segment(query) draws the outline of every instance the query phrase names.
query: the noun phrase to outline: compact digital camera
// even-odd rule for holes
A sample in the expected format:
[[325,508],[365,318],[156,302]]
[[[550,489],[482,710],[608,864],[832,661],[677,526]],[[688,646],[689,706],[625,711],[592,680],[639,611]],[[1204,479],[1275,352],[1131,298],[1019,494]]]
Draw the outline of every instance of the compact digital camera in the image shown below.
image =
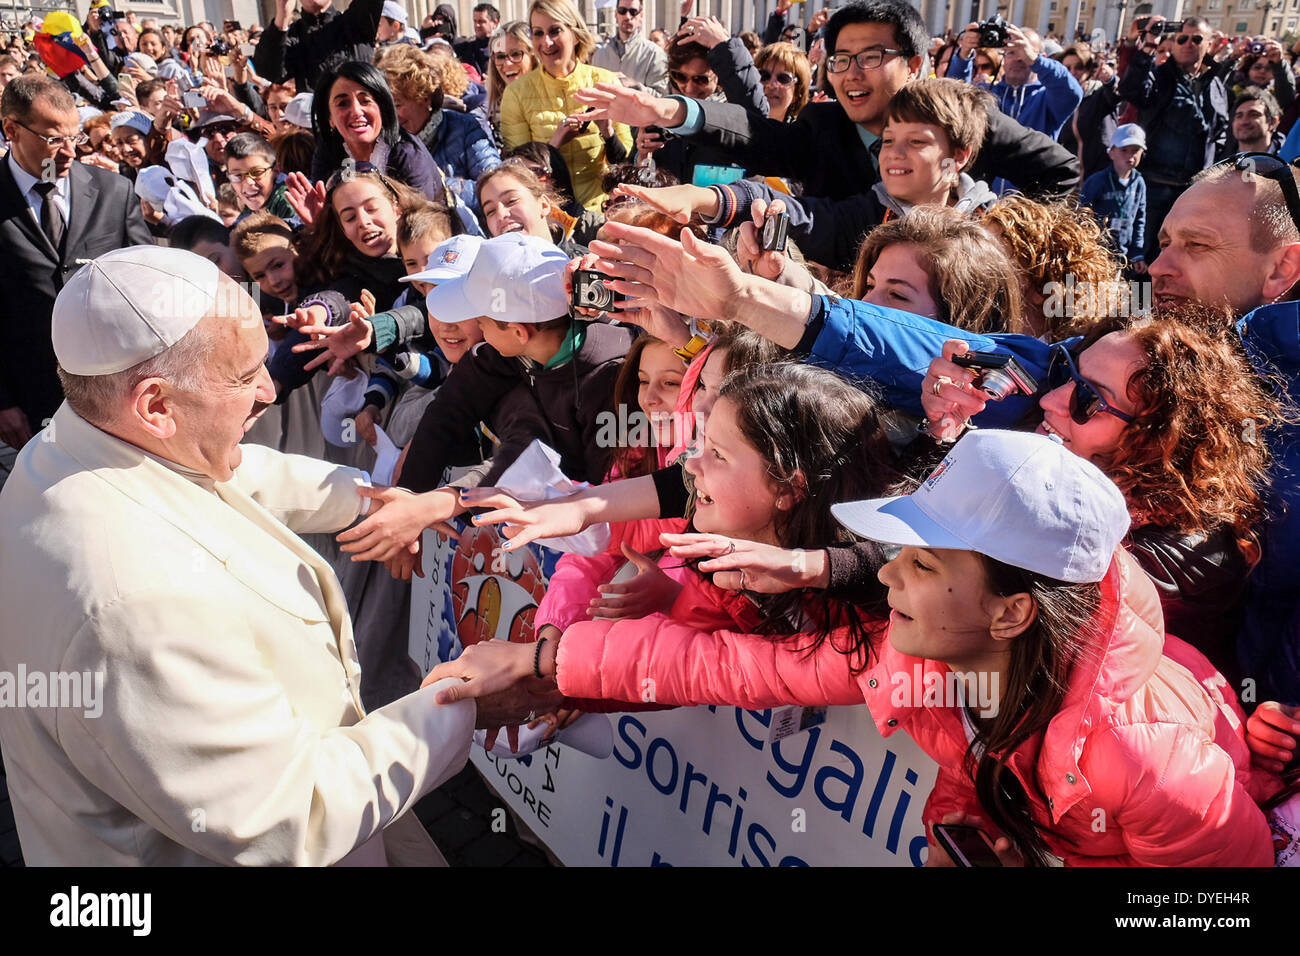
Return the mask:
[[572,306],[581,308],[605,312],[619,311],[618,303],[625,301],[627,297],[605,286],[609,278],[600,273],[592,270],[576,270],[572,278]]
[[1014,357],[998,353],[971,351],[963,355],[954,356],[952,360],[954,364],[971,369],[980,374],[973,384],[993,400],[1000,400],[1017,392],[1030,396],[1035,395],[1039,388],[1035,378],[1021,366]]

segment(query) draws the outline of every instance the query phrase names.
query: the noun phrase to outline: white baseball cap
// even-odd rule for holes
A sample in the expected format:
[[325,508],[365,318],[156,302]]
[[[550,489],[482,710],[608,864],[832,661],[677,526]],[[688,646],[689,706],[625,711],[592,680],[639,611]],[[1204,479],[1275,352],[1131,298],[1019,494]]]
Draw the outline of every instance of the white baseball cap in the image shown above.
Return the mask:
[[99,376],[126,370],[167,350],[195,326],[218,303],[219,267],[202,256],[176,248],[142,245],[118,249],[97,257],[77,271],[60,291],[53,306],[51,334],[56,357],[63,370],[80,376]]
[[1095,465],[1065,449],[1059,437],[1000,430],[981,430],[968,433],[912,495],[832,505],[832,515],[851,531],[869,539],[894,544],[980,552],[1001,562],[1071,583],[1098,582],[1105,576],[1114,552],[1126,534],[1131,520],[1122,493]]
[[409,16],[406,8],[395,0],[384,0],[381,12],[381,16],[400,23],[404,25],[408,24]]
[[148,136],[153,127],[153,120],[145,112],[134,110],[115,114],[110,121],[110,130],[114,130],[125,126],[134,129],[143,136]]
[[430,317],[449,324],[486,316],[505,322],[537,324],[568,316],[570,312],[569,297],[565,294],[563,277],[568,256],[552,243],[535,236],[512,233],[481,242],[469,272],[436,285],[425,298]]
[[168,194],[175,185],[176,181],[174,173],[167,167],[154,165],[143,168],[137,174],[134,190],[137,196],[157,208],[162,208]]
[[438,245],[430,254],[424,271],[400,277],[398,281],[405,282],[418,281],[440,283],[461,277],[468,273],[476,258],[480,247],[486,240],[479,236],[467,235],[458,235],[450,238]]
[[288,122],[301,128],[309,130],[313,129],[312,117],[313,93],[307,92],[296,94],[284,108],[284,119]]
[[1109,148],[1121,148],[1136,144],[1144,150],[1147,148],[1145,131],[1140,125],[1133,123],[1118,125],[1111,137]]

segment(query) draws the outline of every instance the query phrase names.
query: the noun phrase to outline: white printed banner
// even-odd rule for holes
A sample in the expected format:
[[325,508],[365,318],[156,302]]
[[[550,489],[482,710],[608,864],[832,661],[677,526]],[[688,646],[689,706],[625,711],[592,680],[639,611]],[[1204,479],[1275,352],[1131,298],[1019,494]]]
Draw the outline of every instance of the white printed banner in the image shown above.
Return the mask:
[[[747,711],[736,708],[706,707],[607,715],[613,740],[613,755],[600,760],[560,743],[518,759],[500,757],[475,747],[470,757],[500,796],[566,865],[642,866],[659,865],[922,865],[927,847],[920,812],[935,779],[936,766],[904,733],[882,739],[862,706],[807,710]],[[428,531],[424,538],[426,578],[414,580],[409,653],[423,670],[458,655],[465,644],[484,639],[531,640],[533,614],[558,555],[536,547],[513,555],[502,551],[494,530],[469,528],[457,544]],[[791,719],[804,721],[805,730],[781,725]]]

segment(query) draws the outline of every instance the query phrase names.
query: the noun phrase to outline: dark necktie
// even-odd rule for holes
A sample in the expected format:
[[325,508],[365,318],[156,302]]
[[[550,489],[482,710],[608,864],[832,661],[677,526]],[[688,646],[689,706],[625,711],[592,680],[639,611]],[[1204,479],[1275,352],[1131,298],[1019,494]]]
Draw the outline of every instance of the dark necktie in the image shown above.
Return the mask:
[[44,198],[40,218],[40,225],[53,246],[57,251],[62,252],[62,242],[65,232],[65,222],[62,213],[54,201],[54,192],[56,184],[51,182],[40,182],[33,187]]

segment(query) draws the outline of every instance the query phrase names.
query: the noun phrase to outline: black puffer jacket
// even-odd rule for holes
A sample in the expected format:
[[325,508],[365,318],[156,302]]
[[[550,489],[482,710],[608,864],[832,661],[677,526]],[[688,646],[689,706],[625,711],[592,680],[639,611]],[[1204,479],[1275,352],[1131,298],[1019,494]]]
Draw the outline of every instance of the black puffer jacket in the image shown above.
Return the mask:
[[1250,567],[1237,544],[1234,530],[1226,526],[1207,534],[1185,535],[1167,528],[1145,525],[1133,531],[1126,546],[1156,585],[1164,614],[1166,632],[1177,636],[1201,651],[1235,687],[1239,670],[1233,640],[1240,628],[1243,598]]
[[455,451],[482,421],[495,420],[508,428],[484,482],[490,485],[536,437],[561,454],[561,470],[573,480],[600,482],[608,471],[610,450],[599,443],[603,413],[613,406],[614,384],[633,337],[630,328],[598,322],[587,323],[583,343],[571,361],[555,368],[527,367],[521,359],[504,357],[485,343],[457,363],[426,410],[412,440],[400,479],[403,486],[419,493],[438,487]]
[[253,63],[258,75],[277,83],[293,77],[299,92],[310,92],[316,87],[326,59],[341,55],[343,59],[371,62],[383,0],[354,0],[342,14],[332,6],[318,15],[302,11],[299,18],[282,32],[272,20],[268,22],[254,51]]

